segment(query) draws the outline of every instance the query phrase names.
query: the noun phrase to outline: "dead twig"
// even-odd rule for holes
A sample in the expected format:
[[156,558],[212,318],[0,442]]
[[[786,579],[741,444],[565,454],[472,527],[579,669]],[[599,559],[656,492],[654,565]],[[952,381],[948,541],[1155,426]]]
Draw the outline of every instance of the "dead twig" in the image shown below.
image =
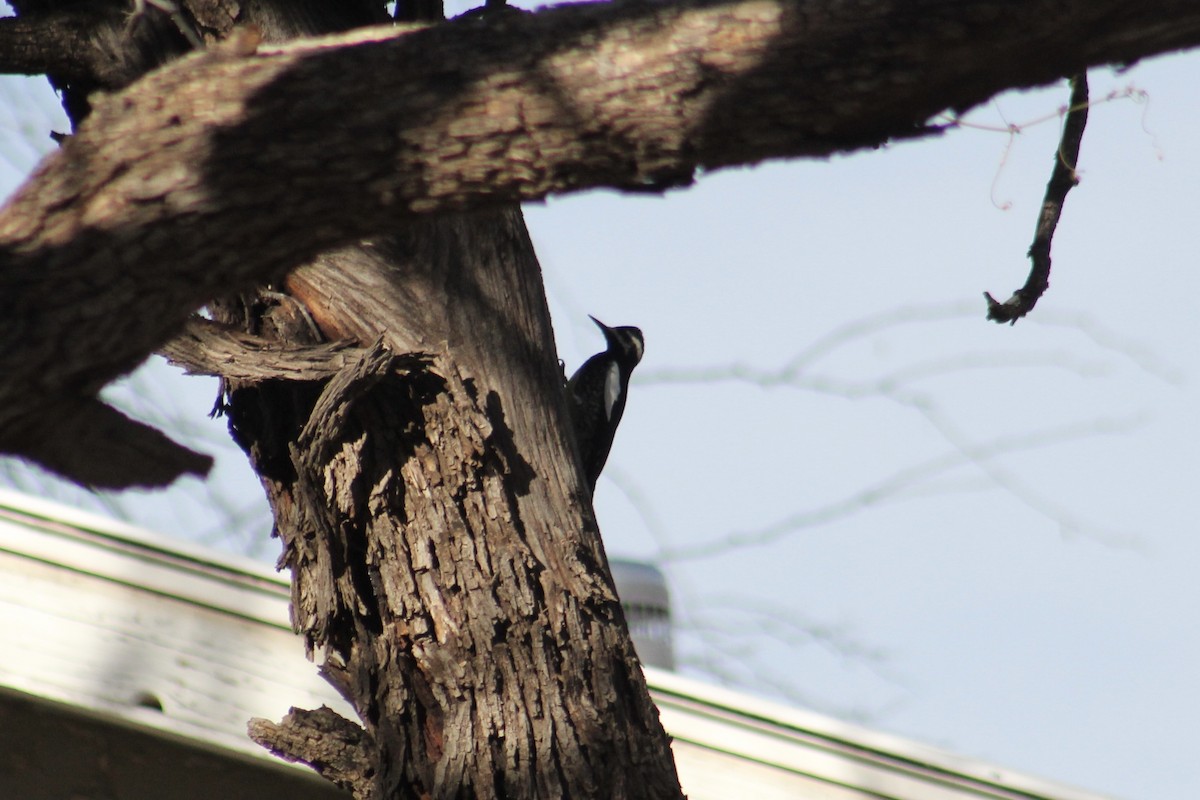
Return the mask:
[[1002,303],[998,301],[988,292],[984,292],[988,308],[987,319],[1002,323],[1013,324],[1031,311],[1048,287],[1051,264],[1050,252],[1052,239],[1060,217],[1067,193],[1078,183],[1076,170],[1081,142],[1088,114],[1088,87],[1085,72],[1071,78],[1071,95],[1053,171],[1048,182],[1036,229],[1035,236],[1028,253],[1032,261],[1032,269],[1024,286],[1014,292],[1010,298]]

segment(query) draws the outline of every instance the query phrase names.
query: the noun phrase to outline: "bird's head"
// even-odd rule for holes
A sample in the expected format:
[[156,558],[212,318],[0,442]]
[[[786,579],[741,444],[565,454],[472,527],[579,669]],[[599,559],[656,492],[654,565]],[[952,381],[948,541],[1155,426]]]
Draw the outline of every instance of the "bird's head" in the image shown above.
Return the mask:
[[609,327],[593,316],[589,315],[590,319],[601,329],[605,336],[609,351],[628,363],[630,368],[640,362],[644,353],[644,338],[640,329],[632,326]]

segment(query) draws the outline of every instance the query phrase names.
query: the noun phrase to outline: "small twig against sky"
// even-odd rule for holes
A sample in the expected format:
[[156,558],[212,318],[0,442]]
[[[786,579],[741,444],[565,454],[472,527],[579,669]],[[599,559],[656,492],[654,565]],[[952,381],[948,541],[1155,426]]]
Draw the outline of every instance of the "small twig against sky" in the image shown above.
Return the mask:
[[[924,324],[944,320],[973,317],[976,309],[973,303],[954,302],[903,306],[860,318],[839,326],[816,340],[799,352],[779,370],[780,383],[784,383],[808,369],[825,357],[846,345],[864,338],[872,334],[909,324]],[[640,378],[646,378],[644,371]]]
[[[1050,368],[1093,379],[1113,372],[1112,363],[1060,351],[958,353],[925,360],[873,377],[858,380],[811,372],[811,366],[841,349],[897,327],[913,323],[973,317],[969,303],[948,303],[895,309],[848,322],[799,351],[781,367],[765,368],[738,363],[695,368],[645,371],[639,376],[641,384],[736,382],[768,389],[791,389],[854,399],[880,397],[917,412],[950,448],[947,454],[908,467],[839,500],[792,514],[769,526],[734,534],[732,544],[721,538],[702,544],[675,548],[662,546],[668,536],[659,524],[652,536],[661,549],[661,563],[715,556],[738,548],[765,545],[806,528],[832,523],[884,502],[893,502],[944,490],[959,468],[969,464],[977,467],[971,490],[980,490],[979,478],[992,488],[999,488],[1056,525],[1064,537],[1081,536],[1113,546],[1137,547],[1127,535],[1082,520],[1002,466],[999,457],[1023,450],[1131,429],[1141,418],[1100,418],[1080,425],[978,442],[965,435],[931,394],[912,387],[920,381],[970,370],[1001,367]],[[1123,337],[1083,314],[1046,313],[1036,323],[1078,331],[1100,349],[1171,385],[1181,383],[1177,371],[1137,343]],[[633,506],[648,520],[644,498]],[[959,480],[954,491],[963,491]]]
[[1185,381],[1184,376],[1176,367],[1165,361],[1151,349],[1105,326],[1085,313],[1066,312],[1040,313],[1034,324],[1071,329],[1077,331],[1098,347],[1121,356],[1143,372],[1172,386],[1181,386]]
[[[654,369],[644,368],[634,375],[633,382],[637,385],[723,381],[747,382],[765,388],[788,386],[818,390],[810,381],[809,372],[814,365],[843,348],[862,341],[872,335],[907,325],[976,318],[977,308],[975,301],[963,301],[908,305],[861,317],[839,326],[800,350],[783,365],[776,368],[763,368],[737,363],[692,368]],[[1144,346],[1112,330],[1085,313],[1052,311],[1040,314],[1033,323],[1076,330],[1102,349],[1120,356],[1141,370],[1171,385],[1180,385],[1183,379],[1177,370]],[[997,366],[1046,366],[1058,356],[1030,352],[1022,364],[1014,363],[1015,355],[1005,355]],[[1069,355],[1073,368],[1064,363],[1054,364],[1088,377],[1094,374],[1095,364]],[[835,382],[844,387],[846,382]]]
[[[725,597],[713,599],[690,620],[676,623],[678,665],[682,670],[700,674],[725,685],[755,687],[756,692],[775,695],[790,703],[861,722],[876,720],[888,709],[852,707],[830,702],[823,692],[802,691],[798,686],[812,684],[796,680],[796,656],[791,655],[782,661],[768,647],[773,644],[792,654],[818,643],[848,668],[865,668],[891,687],[905,687],[908,682],[887,667],[886,654],[877,649],[861,645],[842,631],[801,619],[789,624],[787,618],[795,616],[795,608],[762,606],[759,610],[744,608],[744,599]],[[695,611],[688,602],[679,604]]]
[[[1006,139],[991,186],[991,201],[996,208],[1006,211],[1013,207],[1011,202],[997,198],[997,188],[1009,163],[1009,159],[1017,137],[1029,129],[1051,121],[1063,119],[1070,109],[1069,105],[1060,106],[1056,111],[1015,123],[1008,120],[998,101],[995,97],[990,105],[1002,123],[998,125],[971,121],[957,114],[948,112],[940,116],[937,121],[949,129],[959,128],[994,133],[1004,134]],[[1091,98],[1088,102],[1089,108],[1121,100],[1128,100],[1142,107],[1141,124],[1142,131],[1149,137],[1156,158],[1161,161],[1165,156],[1156,136],[1149,125],[1150,96],[1148,92],[1133,85],[1110,90],[1103,98]]]
[[[968,465],[983,468],[993,483],[1013,494],[1026,505],[1055,521],[1066,535],[1086,532],[1089,537],[1111,544],[1133,545],[1128,539],[1115,534],[1096,535],[1092,529],[1039,495],[1034,494],[1009,474],[991,467],[990,463],[1005,455],[1091,438],[1097,435],[1129,432],[1142,421],[1137,418],[1101,418],[1083,423],[1046,429],[1018,435],[998,437],[978,443],[952,443],[952,450],[939,456],[913,464],[840,499],[814,508],[790,514],[765,526],[729,533],[709,541],[675,547],[659,554],[659,562],[666,564],[722,556],[738,550],[769,545],[801,531],[849,517],[865,509],[900,499],[914,487]],[[945,437],[957,433],[947,428],[938,431]]]
[[[1031,510],[1057,524],[1061,538],[1069,539],[1081,536],[1108,546],[1139,550],[1143,544],[1134,536],[1115,530],[1105,530],[1094,523],[1084,521],[1046,494],[1035,489],[1013,471],[1006,469],[998,459],[976,457],[974,453],[975,444],[934,404],[923,404],[915,407],[945,441],[949,443],[997,487],[1002,489]],[[1129,432],[1146,422],[1142,416],[1121,418],[1101,418],[1085,424],[1084,429],[1090,427],[1095,435],[1106,435]],[[1070,435],[1067,429],[1062,429],[1064,434]],[[1031,443],[1031,447],[1041,446]]]
[[[816,645],[841,660],[852,661],[881,670],[889,655],[878,647],[866,645],[852,635],[845,626],[819,622],[806,618],[795,609],[779,604],[765,602],[758,598],[725,593],[719,594],[705,593],[688,606],[696,616],[703,615],[704,621],[693,620],[686,627],[694,630],[708,628],[718,635],[739,639],[748,633],[747,628],[755,629],[750,634],[756,639],[765,637],[790,647]],[[880,670],[880,676],[893,680]]]
[[[971,121],[955,114],[947,113],[937,120],[947,128],[959,128],[1006,134],[1011,137],[1022,133],[1028,129],[1064,117],[1071,106],[1061,106],[1055,111],[1017,123],[1012,123],[1007,120],[997,104],[992,102],[1004,125],[994,125]],[[1102,98],[1091,98],[1088,103],[1089,108],[1094,108],[1100,105],[1121,100],[1129,100],[1137,104],[1149,106],[1149,93],[1132,85],[1128,86],[1112,90]],[[1142,127],[1144,132],[1153,137],[1146,123],[1146,114],[1144,110]]]
[[1053,236],[1060,218],[1067,194],[1079,182],[1076,170],[1082,137],[1086,126],[1089,105],[1086,72],[1071,78],[1071,99],[1067,109],[1061,138],[1039,215],[1034,238],[1028,253],[1032,261],[1032,268],[1024,286],[1014,292],[1008,300],[999,303],[989,292],[984,292],[988,307],[987,318],[995,322],[1013,324],[1031,311],[1048,287],[1051,264],[1050,252]]
[[659,384],[741,382],[764,388],[793,388],[852,399],[886,395],[901,390],[914,383],[938,377],[971,371],[1007,368],[1045,368],[1074,374],[1084,378],[1096,378],[1111,374],[1113,370],[1111,364],[1098,360],[1085,359],[1067,351],[1037,351],[981,352],[968,350],[958,353],[919,361],[876,377],[856,380],[820,375],[796,374],[789,365],[781,369],[763,368],[738,363],[705,367],[655,370],[649,372],[641,384]]
[[[0,485],[81,507],[100,511],[120,519],[248,555],[267,556],[273,545],[268,535],[272,520],[263,495],[259,491],[246,492],[246,487],[257,485],[252,472],[246,471],[244,480],[184,481],[151,499],[131,493],[93,492],[38,469],[17,459],[0,459]],[[104,391],[105,398],[134,418],[152,421],[179,439],[229,459],[231,463],[244,464],[245,458],[224,429],[224,424],[211,421],[183,400],[188,393],[203,393],[206,382],[214,396],[217,390],[215,379],[186,378],[156,358],[149,363]],[[208,523],[202,530],[195,529],[198,519]],[[196,515],[196,509],[203,509],[203,515]]]
[[278,546],[271,537],[272,522],[269,508],[264,497],[256,495],[249,501],[239,500],[232,493],[212,490],[207,495],[216,517],[212,525],[197,532],[194,536],[195,541],[224,550],[256,558],[271,558],[277,555]]
[[0,458],[0,487],[9,488],[23,493],[105,513],[113,517],[127,521],[132,519],[127,496],[92,492],[16,458]]
[[[843,718],[865,722],[877,718],[878,712],[832,704],[825,698],[802,690],[794,672],[785,669],[783,675],[770,667],[777,662],[762,652],[769,636],[752,625],[738,632],[726,624],[700,627],[677,625],[678,667],[683,671],[700,674],[713,681],[727,686],[754,687],[757,693],[777,696],[790,704],[817,710]],[[794,652],[795,644],[782,644]],[[788,659],[788,664],[795,664],[794,659]]]
[[[170,386],[165,385],[146,372],[140,370],[105,388],[101,396],[135,418],[150,420],[195,445],[210,448],[237,449],[227,433],[206,418],[196,416],[193,409],[184,408]],[[217,391],[215,380],[210,380],[213,394]]]

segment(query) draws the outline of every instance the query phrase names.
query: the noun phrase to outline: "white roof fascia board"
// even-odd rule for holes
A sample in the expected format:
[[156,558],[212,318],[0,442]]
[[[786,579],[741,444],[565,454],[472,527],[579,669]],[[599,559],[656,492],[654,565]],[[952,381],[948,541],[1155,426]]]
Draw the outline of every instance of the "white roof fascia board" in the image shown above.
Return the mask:
[[[326,703],[352,718],[348,706],[318,677],[288,625],[289,585],[266,566],[0,489],[0,643],[0,684],[55,701],[74,703],[184,735],[206,730],[210,742],[261,757],[270,757],[243,737],[245,720],[252,715],[278,719],[290,705],[313,707]],[[681,777],[694,800],[733,797],[718,786],[758,780],[752,795],[768,800],[777,796],[822,800],[889,798],[896,800],[1106,800],[1095,794],[999,768],[895,736],[706,684],[648,667],[646,677],[667,731],[674,739]],[[142,695],[161,703],[162,713],[136,707]],[[105,655],[105,671],[94,667],[97,654]]]
[[[287,580],[263,564],[160,535],[102,517],[0,489],[0,550],[167,596],[177,598],[291,631],[288,614],[290,590]],[[30,536],[29,528],[36,528],[41,535]]]
[[[754,744],[736,749],[741,756],[763,760],[789,770],[797,766],[786,759],[795,749],[771,747],[770,739],[781,739],[837,755],[839,764],[848,760],[901,773],[922,774],[928,780],[962,788],[974,784],[990,787],[981,797],[1050,798],[1057,800],[1108,800],[1105,796],[1063,784],[1019,773],[902,737],[848,723],[821,714],[776,703],[651,667],[645,670],[654,698],[666,720],[669,713],[684,712],[692,716],[688,731],[696,734],[696,743],[719,747],[729,752],[737,737],[728,735],[731,726]],[[698,716],[716,723],[711,729],[697,721]],[[714,738],[720,730],[720,740]]]

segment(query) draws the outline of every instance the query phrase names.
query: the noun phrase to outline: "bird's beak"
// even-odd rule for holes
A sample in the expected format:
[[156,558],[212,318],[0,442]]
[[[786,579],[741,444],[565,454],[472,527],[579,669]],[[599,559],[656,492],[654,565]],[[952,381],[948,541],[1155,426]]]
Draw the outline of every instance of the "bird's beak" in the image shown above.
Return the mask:
[[611,328],[593,316],[589,314],[589,318],[607,335]]

